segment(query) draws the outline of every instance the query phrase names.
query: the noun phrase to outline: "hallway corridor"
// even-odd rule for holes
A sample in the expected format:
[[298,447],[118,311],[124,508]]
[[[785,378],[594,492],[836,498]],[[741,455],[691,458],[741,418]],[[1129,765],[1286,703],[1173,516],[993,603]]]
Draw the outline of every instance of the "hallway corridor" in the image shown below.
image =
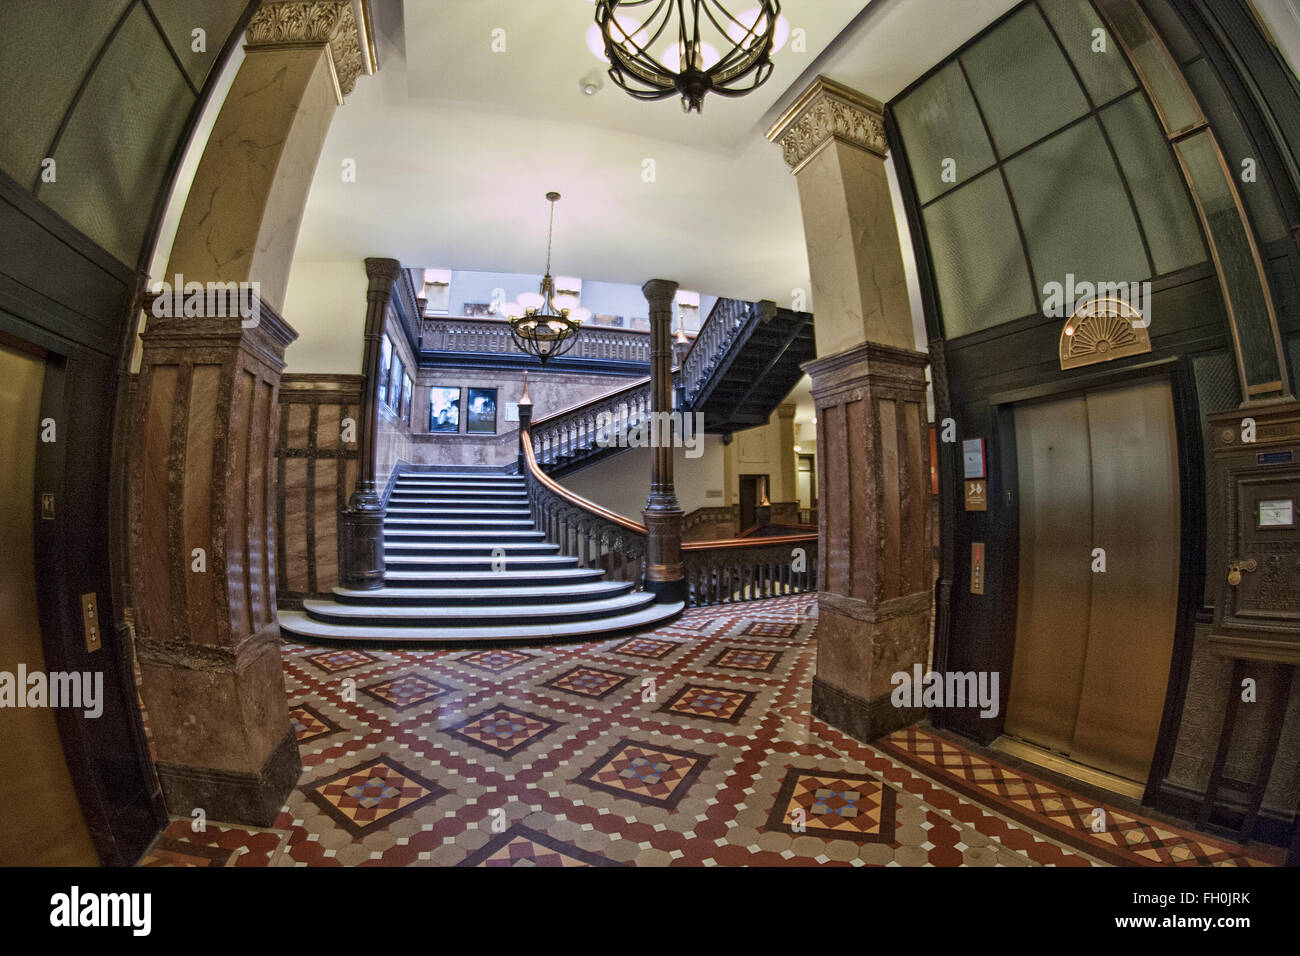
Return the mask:
[[[192,833],[189,819],[175,819],[141,863],[148,866],[522,865],[905,866],[1277,865],[1280,851],[1235,845],[1061,789],[916,725],[866,747],[808,716],[809,687],[815,668],[815,596],[801,596],[694,611],[650,634],[585,645],[469,651],[385,651],[283,646],[286,680],[305,771],[273,828],[261,830],[209,821],[204,833]],[[1107,811],[1105,832],[1092,832],[1089,820],[1098,805]],[[793,812],[802,809],[806,832],[792,832]]]

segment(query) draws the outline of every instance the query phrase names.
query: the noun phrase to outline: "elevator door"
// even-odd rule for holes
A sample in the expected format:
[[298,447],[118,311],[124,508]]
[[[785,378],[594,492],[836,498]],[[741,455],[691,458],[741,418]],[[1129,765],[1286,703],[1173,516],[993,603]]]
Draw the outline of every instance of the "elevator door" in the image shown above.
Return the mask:
[[[40,423],[39,412],[45,369],[45,361],[0,345],[0,489],[0,543],[0,669],[16,680],[20,663],[28,673],[46,670],[37,613],[34,554],[35,462]],[[97,865],[99,861],[87,831],[66,764],[53,710],[4,706],[0,716],[0,865]]]
[[1017,631],[1005,732],[1082,764],[1131,780],[1146,781],[1162,717],[1176,623],[1179,570],[1179,492],[1174,417],[1169,385],[1163,378],[1015,408],[1020,504],[1020,567]]

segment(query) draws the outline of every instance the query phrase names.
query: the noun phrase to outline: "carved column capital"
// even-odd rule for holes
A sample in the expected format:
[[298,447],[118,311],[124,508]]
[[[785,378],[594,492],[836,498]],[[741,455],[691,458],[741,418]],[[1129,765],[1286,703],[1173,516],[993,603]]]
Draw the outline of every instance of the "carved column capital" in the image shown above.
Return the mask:
[[337,103],[342,106],[344,97],[352,92],[358,75],[374,73],[378,67],[370,19],[369,0],[360,0],[361,22],[355,16],[352,0],[266,0],[254,15],[247,28],[245,45],[249,49],[289,48],[307,45],[324,45],[334,81]]
[[839,141],[872,153],[883,158],[888,150],[884,129],[882,103],[821,75],[768,131],[767,138],[782,147],[785,160],[794,173],[798,173],[809,160],[833,141]]

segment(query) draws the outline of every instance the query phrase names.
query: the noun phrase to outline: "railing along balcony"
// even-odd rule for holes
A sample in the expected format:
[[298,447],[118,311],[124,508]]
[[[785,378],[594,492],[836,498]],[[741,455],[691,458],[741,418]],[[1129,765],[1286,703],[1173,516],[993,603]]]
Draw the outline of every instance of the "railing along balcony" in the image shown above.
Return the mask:
[[686,409],[694,408],[704,389],[751,320],[760,304],[719,297],[682,363],[683,404]]
[[[706,606],[816,591],[818,534],[814,531],[773,537],[683,543],[682,552],[688,606]],[[614,513],[566,489],[543,471],[535,451],[536,440],[526,428],[520,436],[531,515],[551,543],[558,545],[562,553],[578,558],[581,567],[602,569],[615,580],[634,582],[637,589],[643,588],[649,532],[644,525]]]
[[[647,377],[618,390],[607,393],[594,400],[572,406],[532,422],[530,431],[537,460],[544,469],[553,467],[563,460],[566,464],[598,453],[604,449],[597,442],[597,438],[625,434],[646,419],[651,409],[651,380]],[[680,379],[680,370],[674,370],[674,389]]]
[[[509,323],[503,320],[491,319],[425,316],[422,325],[422,351],[526,356],[515,344],[510,334]],[[648,364],[650,360],[649,332],[645,331],[585,325],[571,351],[566,354],[565,358]]]

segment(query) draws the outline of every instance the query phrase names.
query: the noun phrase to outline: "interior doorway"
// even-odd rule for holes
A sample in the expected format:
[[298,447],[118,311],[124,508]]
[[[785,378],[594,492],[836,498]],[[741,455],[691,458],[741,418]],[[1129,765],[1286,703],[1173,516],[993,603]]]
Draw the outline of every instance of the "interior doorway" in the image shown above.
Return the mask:
[[739,524],[741,533],[757,525],[757,507],[768,503],[768,474],[744,474],[739,476],[739,507],[740,511]]
[[807,509],[812,510],[817,508],[817,485],[815,456],[808,454],[799,454],[797,462],[797,496],[801,504],[801,509]]
[[1176,631],[1180,532],[1179,478],[1174,409],[1168,380],[1157,379],[1015,406],[1014,412],[1020,505],[1020,557],[1016,635],[1005,733],[1058,758],[1062,771],[1091,768],[1124,781],[1145,782],[1157,743]]
[[[35,552],[36,491],[35,486],[37,450],[42,428],[40,413],[46,366],[44,358],[0,344],[0,477],[0,542],[0,619],[6,623],[0,634],[0,669],[17,680],[20,666],[29,674],[47,671],[37,607]],[[99,865],[99,861],[74,791],[54,713],[49,707],[5,707],[0,712],[0,806],[5,809],[0,827],[0,865]],[[26,688],[15,686],[15,693],[26,694]]]

